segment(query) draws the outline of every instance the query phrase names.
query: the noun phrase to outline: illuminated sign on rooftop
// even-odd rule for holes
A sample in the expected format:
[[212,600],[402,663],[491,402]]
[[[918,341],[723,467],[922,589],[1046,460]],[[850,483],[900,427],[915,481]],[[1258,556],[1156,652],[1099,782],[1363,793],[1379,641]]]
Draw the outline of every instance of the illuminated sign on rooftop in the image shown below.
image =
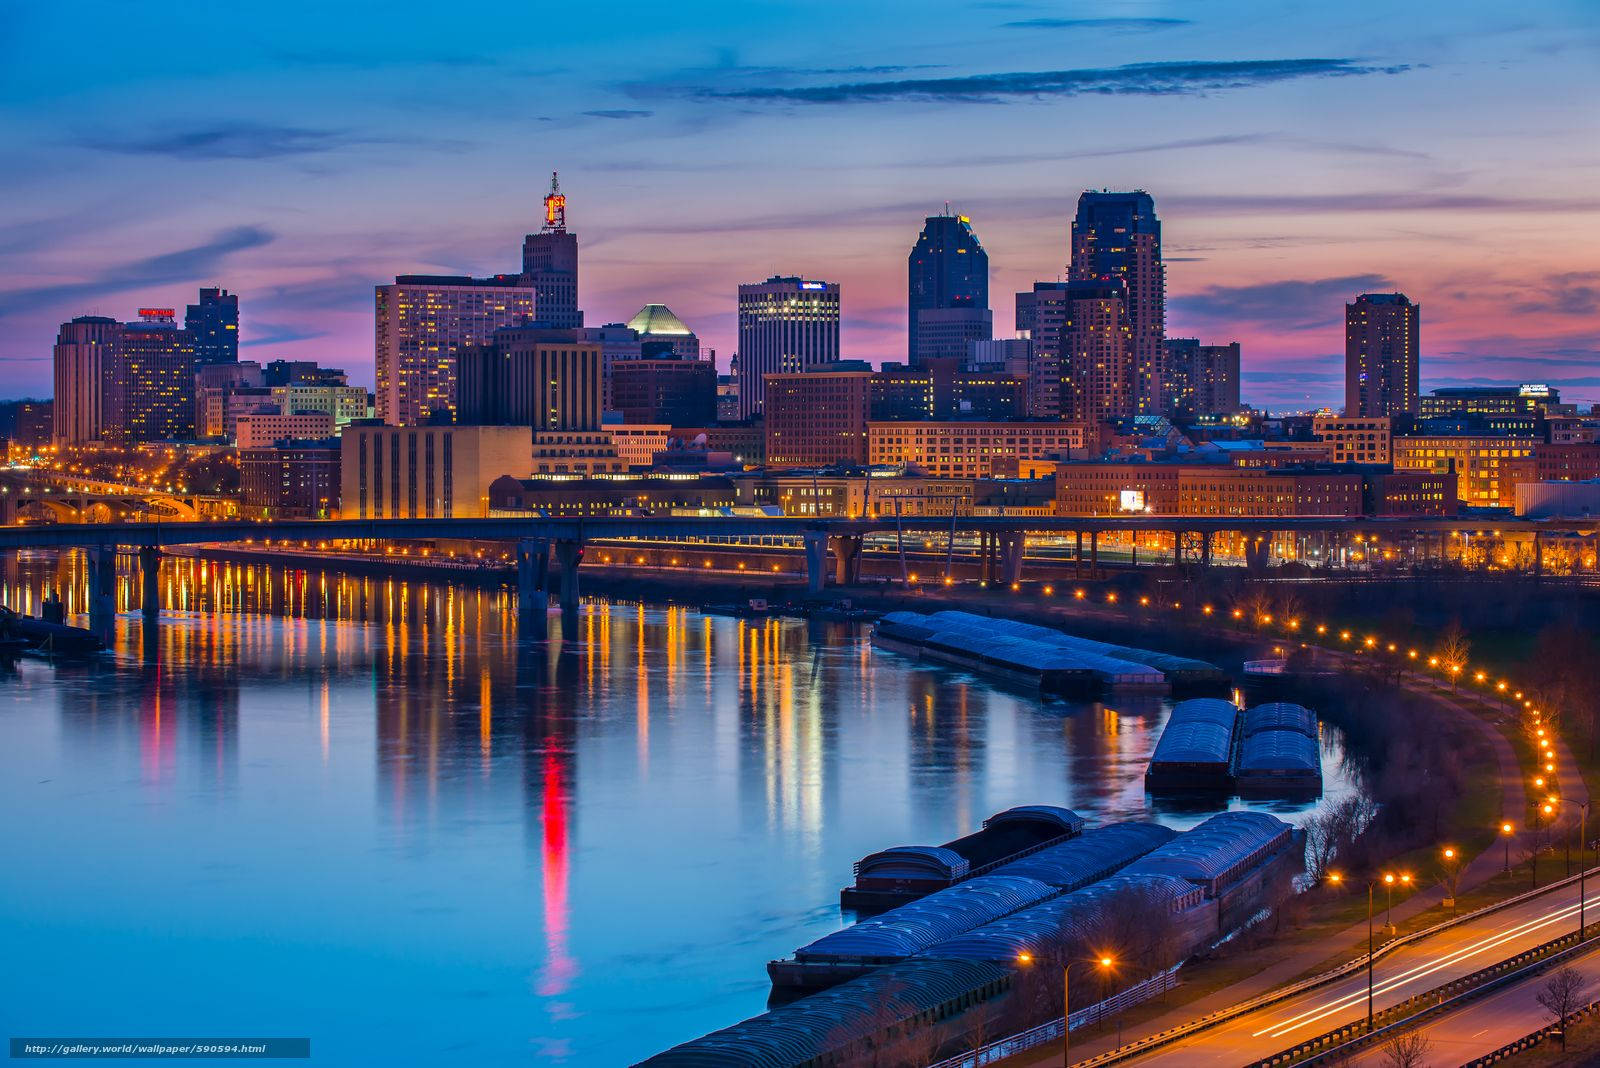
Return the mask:
[[175,318],[175,308],[140,308],[138,311],[139,316],[144,319],[171,319]]
[[827,287],[825,282],[804,281],[800,285],[801,290],[823,290]]

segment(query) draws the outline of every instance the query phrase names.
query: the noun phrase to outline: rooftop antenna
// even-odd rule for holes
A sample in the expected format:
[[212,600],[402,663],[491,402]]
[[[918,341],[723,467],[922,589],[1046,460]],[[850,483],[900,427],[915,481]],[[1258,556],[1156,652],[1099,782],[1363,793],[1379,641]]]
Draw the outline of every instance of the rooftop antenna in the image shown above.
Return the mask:
[[549,194],[544,198],[545,216],[544,232],[564,233],[566,229],[565,216],[565,196],[560,192],[558,174],[553,170]]
[[950,202],[946,201],[944,204],[944,214],[949,217],[950,214]]

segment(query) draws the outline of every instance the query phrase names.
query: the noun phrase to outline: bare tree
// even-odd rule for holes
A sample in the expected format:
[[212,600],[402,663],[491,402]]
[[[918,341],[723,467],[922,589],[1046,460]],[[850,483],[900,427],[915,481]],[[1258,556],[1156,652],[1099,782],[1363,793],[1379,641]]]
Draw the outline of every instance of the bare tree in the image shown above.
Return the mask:
[[1587,1004],[1588,980],[1584,975],[1569,965],[1560,969],[1549,978],[1536,997],[1538,1001],[1553,1017],[1560,1030],[1563,1051],[1567,1044],[1567,1020],[1576,1012]]
[[1440,662],[1440,667],[1449,675],[1453,689],[1462,673],[1466,668],[1470,656],[1471,648],[1470,642],[1458,621],[1451,621],[1440,635],[1436,654]]
[[1393,1068],[1426,1068],[1432,1049],[1432,1042],[1426,1035],[1418,1032],[1397,1036],[1382,1047],[1383,1062]]

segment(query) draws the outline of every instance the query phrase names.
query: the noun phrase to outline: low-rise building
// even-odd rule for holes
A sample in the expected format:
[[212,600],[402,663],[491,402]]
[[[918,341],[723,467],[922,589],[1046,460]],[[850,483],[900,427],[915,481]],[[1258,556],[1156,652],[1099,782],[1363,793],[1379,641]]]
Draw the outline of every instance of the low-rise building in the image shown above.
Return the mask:
[[643,469],[652,466],[656,454],[667,449],[673,436],[672,427],[666,424],[608,424],[605,429],[611,436],[616,455],[625,467]]
[[1334,463],[1391,464],[1392,418],[1387,416],[1369,417],[1349,417],[1327,414],[1319,414],[1313,418],[1313,435],[1331,446],[1329,458]]
[[910,465],[929,475],[970,478],[989,477],[999,463],[1060,457],[1085,444],[1085,426],[1057,421],[961,421],[875,422],[868,423],[868,464],[875,466]]
[[338,513],[341,493],[341,443],[336,437],[317,441],[288,441],[257,447],[242,447],[239,452],[241,496],[241,507],[246,515],[267,518],[330,518]]
[[517,478],[508,475],[494,481],[489,488],[489,511],[495,515],[535,515],[561,517],[696,515],[719,515],[736,506],[737,494],[732,480],[723,476],[662,476],[649,475],[591,479]]
[[1455,473],[1457,480],[1457,492],[1463,504],[1475,507],[1514,507],[1515,501],[1513,462],[1532,455],[1538,442],[1528,438],[1496,436],[1436,435],[1399,435],[1392,440],[1393,465],[1398,470],[1422,470],[1438,474]]
[[1366,468],[1349,465],[1306,464],[1299,467],[1250,468],[1218,463],[1202,463],[1126,461],[1060,464],[1056,470],[1056,506],[1058,515],[1091,517],[1135,514],[1253,518],[1280,517],[1359,517],[1365,515],[1454,515],[1453,476]]
[[261,410],[239,415],[236,422],[237,445],[242,450],[269,446],[280,440],[321,440],[334,436],[335,422],[333,415],[325,411],[315,411],[286,413],[279,410]]
[[360,424],[347,427],[341,435],[341,514],[347,518],[478,518],[488,514],[490,484],[503,475],[526,477],[530,472],[531,426],[421,426],[401,427]]

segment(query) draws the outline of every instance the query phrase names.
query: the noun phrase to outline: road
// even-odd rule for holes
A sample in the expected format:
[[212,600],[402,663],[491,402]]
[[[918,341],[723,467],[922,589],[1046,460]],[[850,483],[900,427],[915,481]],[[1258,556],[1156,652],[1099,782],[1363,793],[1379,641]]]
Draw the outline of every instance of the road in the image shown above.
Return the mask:
[[[1494,1051],[1552,1022],[1552,1018],[1536,998],[1553,973],[1551,969],[1477,1000],[1418,1029],[1432,1043],[1428,1062],[1442,1064],[1464,1064]],[[1600,987],[1600,944],[1569,963],[1589,980],[1589,986],[1580,1000],[1585,1003],[1595,998]],[[1349,1064],[1378,1068],[1389,1063],[1379,1046],[1353,1057]]]
[[[1374,970],[1373,1004],[1377,1010],[1446,983],[1577,928],[1578,888],[1572,886],[1556,889],[1531,900],[1457,926],[1378,958]],[[1235,1066],[1268,1056],[1341,1025],[1365,1019],[1367,982],[1364,970],[1318,989],[1244,1015],[1125,1064],[1182,1066],[1219,1065]],[[1587,900],[1591,923],[1600,913],[1600,881],[1591,878]]]

